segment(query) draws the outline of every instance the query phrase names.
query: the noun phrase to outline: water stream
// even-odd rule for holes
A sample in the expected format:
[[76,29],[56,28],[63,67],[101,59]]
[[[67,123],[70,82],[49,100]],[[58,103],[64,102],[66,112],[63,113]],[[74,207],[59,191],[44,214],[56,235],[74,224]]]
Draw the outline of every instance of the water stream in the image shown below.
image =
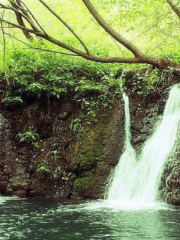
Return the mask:
[[157,126],[153,134],[146,142],[144,146],[140,155],[136,156],[135,152],[131,144],[130,123],[129,102],[128,98],[124,92],[123,97],[125,105],[125,132],[126,134],[125,149],[114,172],[112,182],[108,191],[108,200],[117,200],[127,204],[139,204],[143,205],[150,204],[157,204],[157,193],[159,182],[160,176],[165,162],[169,154],[172,150],[175,142],[178,126],[180,119],[180,89],[178,85],[175,85],[171,90],[167,101],[162,119]]

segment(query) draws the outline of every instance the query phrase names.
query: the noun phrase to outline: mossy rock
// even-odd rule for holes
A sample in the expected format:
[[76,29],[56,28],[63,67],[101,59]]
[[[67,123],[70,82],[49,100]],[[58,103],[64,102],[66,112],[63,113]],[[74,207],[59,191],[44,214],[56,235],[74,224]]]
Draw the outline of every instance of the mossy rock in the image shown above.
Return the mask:
[[73,194],[75,197],[82,196],[83,196],[86,191],[90,189],[93,185],[93,176],[88,176],[90,177],[79,178],[74,181],[73,188]]
[[104,146],[108,144],[107,125],[109,123],[107,118],[102,118],[94,125],[92,126],[90,130],[89,131],[89,126],[84,126],[84,129],[81,136],[81,139],[76,141],[71,150],[72,155],[71,158],[72,160],[70,165],[70,169],[73,171],[82,173],[81,172],[93,169],[96,165],[99,159],[101,159],[103,155],[103,152]]

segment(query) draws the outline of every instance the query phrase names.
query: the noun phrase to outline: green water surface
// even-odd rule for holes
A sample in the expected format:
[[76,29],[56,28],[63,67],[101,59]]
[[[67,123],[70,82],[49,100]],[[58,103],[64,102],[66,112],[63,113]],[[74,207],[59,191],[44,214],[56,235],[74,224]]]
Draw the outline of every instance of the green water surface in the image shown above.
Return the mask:
[[164,240],[168,239],[173,240],[180,240],[180,209],[166,208],[144,209],[123,209],[114,207],[110,208],[106,206],[103,206],[103,202],[95,203],[81,203],[63,202],[47,199],[29,199],[7,198],[0,198],[0,240],[16,240],[20,239],[25,240],[61,240],[88,240],[103,239],[114,240],[119,239],[123,240],[160,239]]

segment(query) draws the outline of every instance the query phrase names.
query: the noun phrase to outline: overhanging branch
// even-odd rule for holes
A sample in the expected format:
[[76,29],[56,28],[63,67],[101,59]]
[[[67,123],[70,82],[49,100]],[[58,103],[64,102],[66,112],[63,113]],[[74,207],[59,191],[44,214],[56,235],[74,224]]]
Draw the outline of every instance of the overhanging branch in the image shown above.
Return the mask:
[[25,30],[38,36],[50,42],[71,52],[75,53],[75,54],[84,58],[91,61],[106,63],[145,63],[144,60],[137,58],[128,58],[122,57],[124,58],[114,57],[100,57],[90,54],[88,54],[77,49],[68,45],[68,44],[62,42],[50,36],[39,32],[35,32],[34,30],[26,28],[10,22],[2,19],[3,18],[0,18],[0,22],[3,22],[17,28],[22,29],[20,30]]
[[29,17],[29,13],[39,27],[46,35],[46,31],[44,29],[39,23],[33,14],[30,10],[25,3],[20,0],[19,0],[20,4],[21,2],[26,9],[27,11],[26,15],[27,14]]
[[[14,11],[14,12],[16,16],[17,21],[20,26],[26,27],[25,23],[24,22],[23,17],[26,18],[26,15],[25,15],[19,11],[18,6],[14,3],[16,2],[10,1],[10,3],[12,7],[8,6],[6,6],[10,8],[8,9]],[[27,31],[22,29],[22,31],[27,39],[30,40],[34,39],[33,38],[29,32]]]
[[177,4],[175,4],[174,5],[173,0],[166,0],[169,5],[170,5],[172,9],[176,14],[180,19],[180,10],[177,6]]
[[27,43],[25,43],[25,42],[10,34],[6,32],[4,32],[4,34],[20,42],[24,45],[28,47],[29,49],[43,51],[47,52],[56,53],[64,55],[73,56],[78,56],[78,55],[66,53],[64,52],[58,51],[47,49],[42,48],[34,47]]
[[41,2],[49,11],[50,12],[65,26],[78,40],[84,48],[87,53],[89,53],[89,51],[85,44],[81,39],[69,25],[58,15],[57,15],[55,11],[48,6],[43,0],[39,0],[39,2]]
[[134,55],[136,57],[141,57],[141,59],[144,55],[136,46],[121,35],[112,28],[105,20],[97,11],[94,6],[93,6],[89,0],[82,0],[87,8],[90,12],[92,15],[105,31],[116,40],[126,48],[131,51]]
[[[136,63],[141,64],[149,64],[158,68],[164,69],[168,67],[172,67],[176,72],[179,71],[180,65],[168,59],[163,59],[157,58],[145,55],[134,45],[118,33],[110,26],[107,23],[99,14],[89,0],[82,0],[93,16],[104,29],[108,32],[111,37],[131,51],[136,57],[131,58],[125,57],[109,57],[97,56],[90,53],[83,42],[85,51],[80,50],[77,48],[61,41],[47,34],[40,26],[40,25],[30,11],[26,7],[22,8],[23,0],[16,0],[16,3],[22,3],[22,4],[17,7],[17,4],[15,4],[16,8],[11,7],[15,14],[20,12],[20,16],[28,22],[31,25],[28,27],[19,23],[18,24],[5,20],[1,16],[0,21],[2,28],[11,27],[19,29],[28,34],[33,34],[41,39],[44,39],[70,52],[66,54],[67,53],[57,52],[64,54],[74,56],[79,56],[91,61],[97,62],[108,63],[127,63],[132,64]],[[75,34],[75,32],[61,18],[59,19],[71,32]],[[36,48],[32,47],[32,49],[40,50],[45,51],[52,51],[46,49]],[[56,16],[53,10],[52,9],[48,10],[54,15],[59,18],[59,16]],[[39,0],[46,8],[49,7],[45,5],[43,0]],[[29,48],[31,46],[25,43]],[[19,39],[20,42],[23,43],[22,40]],[[80,36],[74,35],[77,36],[80,40]],[[3,7],[2,3],[1,5],[2,9]],[[7,10],[7,7],[3,8]],[[8,1],[12,2],[12,0]]]

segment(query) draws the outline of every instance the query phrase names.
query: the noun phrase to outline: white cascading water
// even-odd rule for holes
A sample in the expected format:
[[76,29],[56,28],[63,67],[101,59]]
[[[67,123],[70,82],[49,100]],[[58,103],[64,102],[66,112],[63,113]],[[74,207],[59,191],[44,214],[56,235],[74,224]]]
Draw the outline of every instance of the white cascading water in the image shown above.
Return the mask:
[[116,200],[128,203],[134,202],[143,203],[155,203],[157,195],[158,185],[163,166],[169,154],[172,150],[175,143],[178,126],[180,119],[180,87],[176,84],[171,90],[169,96],[162,119],[156,128],[153,135],[146,142],[139,157],[137,157],[133,148],[131,144],[130,123],[129,102],[128,98],[124,92],[123,97],[125,105],[125,134],[126,132],[125,150],[121,157],[117,166],[116,166],[108,192],[108,200]]

